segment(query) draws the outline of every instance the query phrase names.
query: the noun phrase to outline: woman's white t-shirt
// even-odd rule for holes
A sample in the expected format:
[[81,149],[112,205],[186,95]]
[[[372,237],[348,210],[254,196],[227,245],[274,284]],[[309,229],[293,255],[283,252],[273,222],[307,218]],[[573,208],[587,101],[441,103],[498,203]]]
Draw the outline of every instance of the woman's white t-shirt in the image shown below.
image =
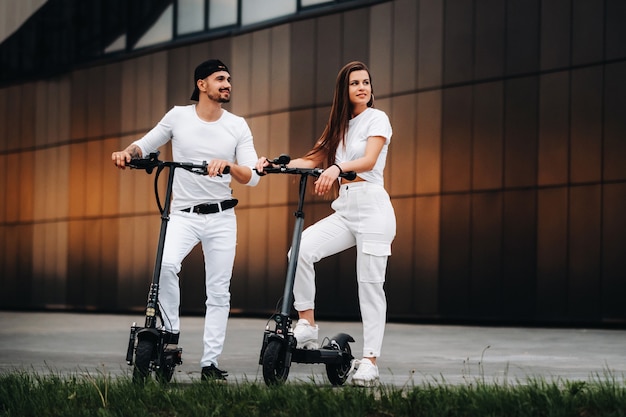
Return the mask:
[[384,186],[384,171],[388,149],[392,134],[392,128],[388,116],[383,111],[372,108],[368,108],[349,121],[348,131],[345,140],[345,146],[340,143],[336,151],[335,160],[336,163],[346,162],[360,158],[365,155],[365,150],[368,138],[374,136],[380,136],[385,138],[385,143],[372,170],[358,173],[359,177],[371,183]]

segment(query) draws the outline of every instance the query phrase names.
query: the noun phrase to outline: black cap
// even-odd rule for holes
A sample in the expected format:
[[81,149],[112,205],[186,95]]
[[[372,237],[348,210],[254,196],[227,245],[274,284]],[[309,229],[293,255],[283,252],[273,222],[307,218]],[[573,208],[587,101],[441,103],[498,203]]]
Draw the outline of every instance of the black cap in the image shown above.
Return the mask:
[[198,65],[195,70],[194,75],[194,83],[195,87],[190,100],[199,101],[199,90],[197,86],[197,80],[204,79],[213,73],[219,71],[224,71],[229,72],[227,66],[218,60],[212,59],[204,62]]

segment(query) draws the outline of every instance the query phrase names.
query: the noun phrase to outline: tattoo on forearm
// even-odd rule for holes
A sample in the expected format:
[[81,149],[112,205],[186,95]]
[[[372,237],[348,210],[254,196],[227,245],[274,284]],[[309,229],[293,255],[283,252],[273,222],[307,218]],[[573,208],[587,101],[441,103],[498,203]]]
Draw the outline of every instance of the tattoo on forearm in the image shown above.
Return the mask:
[[137,158],[141,158],[142,156],[140,148],[136,145],[130,145],[127,149],[127,151],[131,156],[133,159]]

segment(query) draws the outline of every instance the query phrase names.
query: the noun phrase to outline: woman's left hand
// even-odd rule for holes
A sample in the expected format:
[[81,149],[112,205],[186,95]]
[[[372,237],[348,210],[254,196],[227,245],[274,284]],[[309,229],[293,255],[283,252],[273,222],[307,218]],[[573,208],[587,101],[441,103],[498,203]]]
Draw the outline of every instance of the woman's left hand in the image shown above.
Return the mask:
[[315,193],[320,196],[325,194],[330,191],[333,185],[337,180],[340,173],[340,169],[336,165],[332,165],[325,169],[315,182]]

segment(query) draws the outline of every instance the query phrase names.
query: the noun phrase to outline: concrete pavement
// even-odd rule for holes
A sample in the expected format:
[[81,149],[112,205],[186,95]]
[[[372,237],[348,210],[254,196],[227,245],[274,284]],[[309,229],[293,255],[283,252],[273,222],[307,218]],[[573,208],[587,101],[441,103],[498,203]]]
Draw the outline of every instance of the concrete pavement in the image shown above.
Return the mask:
[[[406,324],[388,323],[379,369],[382,383],[397,386],[427,383],[464,384],[478,379],[490,383],[522,383],[529,378],[584,380],[611,377],[623,382],[626,374],[626,330],[537,328]],[[134,321],[143,324],[143,315],[82,314],[78,313],[0,311],[0,372],[21,370],[43,374],[102,374],[114,376],[131,375],[131,368],[124,362],[130,325]],[[252,318],[230,318],[224,351],[220,359],[219,367],[230,372],[229,381],[250,381],[264,383],[258,361],[263,331],[267,320]],[[178,367],[174,379],[180,383],[199,379],[203,317],[187,317],[183,316],[180,344],[183,348],[183,364]],[[361,324],[357,322],[328,322],[320,321],[320,337],[331,337],[340,332],[351,334],[356,341],[351,346],[354,357],[360,357],[362,345]],[[326,385],[324,365],[293,364],[289,376],[289,382],[311,382]]]

